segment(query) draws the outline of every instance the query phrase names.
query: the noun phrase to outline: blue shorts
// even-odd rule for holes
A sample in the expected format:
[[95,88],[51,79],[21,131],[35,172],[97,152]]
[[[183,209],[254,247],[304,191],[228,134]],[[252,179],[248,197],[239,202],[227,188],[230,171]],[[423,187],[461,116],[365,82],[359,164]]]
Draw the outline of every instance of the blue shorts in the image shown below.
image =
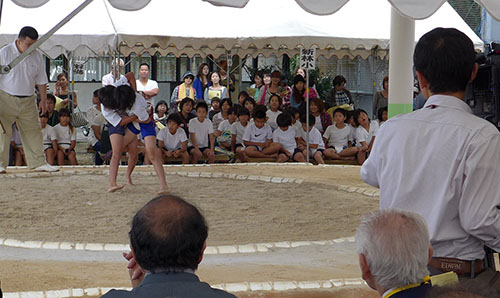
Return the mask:
[[108,130],[110,137],[113,134],[125,135],[125,126],[119,126],[121,125],[115,126],[114,126],[109,123],[108,124]]
[[137,135],[137,134],[141,133],[142,138],[144,138],[148,136],[156,136],[156,132],[154,124],[154,122],[152,121],[148,123],[139,123],[140,129],[139,131],[136,127],[135,127],[133,123],[129,123],[127,126],[128,129],[132,132]]

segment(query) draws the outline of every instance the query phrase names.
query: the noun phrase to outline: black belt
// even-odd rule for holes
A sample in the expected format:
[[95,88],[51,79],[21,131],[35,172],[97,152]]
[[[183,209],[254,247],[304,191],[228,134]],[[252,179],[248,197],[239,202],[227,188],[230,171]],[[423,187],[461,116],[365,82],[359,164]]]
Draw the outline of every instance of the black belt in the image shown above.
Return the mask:
[[31,95],[27,96],[21,95],[12,95],[12,96],[20,98],[25,98],[33,96]]

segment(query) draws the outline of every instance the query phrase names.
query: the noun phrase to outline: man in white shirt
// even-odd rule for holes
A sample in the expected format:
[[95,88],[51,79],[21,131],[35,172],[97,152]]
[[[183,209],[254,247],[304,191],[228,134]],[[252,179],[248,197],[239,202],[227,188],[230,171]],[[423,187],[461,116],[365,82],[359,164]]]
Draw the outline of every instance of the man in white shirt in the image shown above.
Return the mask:
[[423,93],[428,99],[423,109],[394,117],[385,123],[380,129],[369,157],[362,166],[361,177],[367,183],[380,188],[380,209],[398,208],[419,213],[426,219],[435,256],[430,263],[432,273],[453,271],[463,276],[474,276],[483,271],[484,244],[500,252],[500,182],[500,133],[492,124],[473,115],[468,105],[464,101],[466,85],[475,78],[478,68],[472,41],[463,33],[455,29],[436,28],[423,36],[416,45],[413,59],[418,79]]
[[[120,80],[126,80],[124,76],[125,75],[120,74],[119,69],[120,68],[124,67],[124,61],[121,59],[113,61],[111,67],[112,68],[110,73],[103,76],[102,79],[102,85],[103,87],[109,85],[114,85],[115,81]],[[119,68],[115,65],[119,62]],[[118,77],[118,79],[115,78]]]
[[149,79],[150,69],[149,65],[146,63],[141,63],[139,70],[139,78],[136,82],[137,90],[138,92],[142,92],[143,96],[150,105],[154,106],[154,100],[155,96],[159,93],[158,83],[156,81]]
[[102,165],[104,160],[100,157],[101,145],[101,133],[104,126],[107,122],[102,114],[101,109],[101,105],[98,96],[98,89],[93,92],[93,96],[92,100],[93,106],[89,107],[86,113],[88,122],[90,124],[91,128],[87,137],[88,144],[95,150],[94,163],[96,165]]
[[[39,108],[41,113],[45,115],[47,108],[46,85],[48,81],[46,76],[44,59],[39,51],[34,51],[18,64],[11,69],[9,73],[0,75],[0,174],[5,173],[9,157],[9,149],[12,132],[11,125],[16,122],[20,131],[28,166],[36,171],[58,171],[58,167],[51,166],[46,163],[43,147],[43,140],[36,102],[35,85],[38,86],[40,98]],[[0,61],[3,66],[10,63],[35,43],[38,38],[38,32],[32,27],[23,27],[20,32],[16,41],[0,49]]]

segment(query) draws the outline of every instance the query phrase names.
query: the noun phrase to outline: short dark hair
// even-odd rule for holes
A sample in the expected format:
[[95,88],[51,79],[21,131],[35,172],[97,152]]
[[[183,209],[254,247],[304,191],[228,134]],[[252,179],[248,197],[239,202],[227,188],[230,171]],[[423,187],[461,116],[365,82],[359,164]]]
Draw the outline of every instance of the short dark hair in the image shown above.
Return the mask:
[[243,107],[239,109],[237,114],[239,118],[239,116],[241,116],[245,115],[250,116],[250,113],[248,109],[244,107]]
[[343,83],[347,83],[347,82],[344,76],[340,75],[337,75],[333,80],[332,82],[333,86],[338,86]]
[[196,107],[196,111],[198,111],[198,109],[202,108],[206,110],[207,112],[208,110],[208,106],[206,102],[202,101],[201,101],[197,103]]
[[245,106],[247,102],[253,103],[252,104],[254,107],[256,104],[255,100],[252,98],[251,97],[247,97],[243,102],[242,105]]
[[[315,116],[311,114],[309,116],[309,127],[310,127],[314,126],[316,122],[315,120]],[[307,114],[305,112],[300,118],[300,122],[303,124],[308,123],[306,122],[307,118]]]
[[18,37],[19,39],[23,39],[27,37],[28,37],[33,40],[37,40],[39,36],[37,30],[34,28],[30,26],[24,26],[20,31]]
[[181,125],[182,121],[182,120],[179,115],[180,114],[174,113],[173,113],[169,115],[167,119],[167,123],[171,121],[172,121],[176,123],[178,124],[176,125]]
[[221,108],[223,104],[227,102],[230,107],[234,106],[233,105],[233,103],[231,99],[229,98],[223,98],[220,104]]
[[253,116],[255,120],[256,119],[266,119],[267,115],[266,117],[266,112],[261,110],[256,110]]
[[131,229],[129,233],[131,246],[132,246],[137,263],[144,269],[154,273],[155,270],[178,269],[188,269],[197,270],[199,259],[203,252],[203,248],[208,234],[208,227],[203,216],[196,207],[177,196],[173,195],[163,195],[155,198],[149,202],[137,212],[133,219]]
[[325,111],[325,107],[323,101],[321,99],[317,98],[311,98],[310,101],[309,105],[314,104],[318,107],[318,111],[321,113],[323,113]]
[[279,106],[281,106],[282,102],[282,98],[277,94],[276,93],[272,93],[269,98],[269,103],[273,97],[279,98],[278,99]]
[[155,106],[155,112],[158,113],[158,107],[161,105],[165,105],[167,109],[168,112],[168,105],[166,101],[162,100],[161,100],[157,102]]
[[150,67],[148,63],[143,62],[143,64],[142,62],[139,66],[139,70],[142,66],[147,66],[149,71],[150,69]]
[[[365,113],[367,116],[368,114],[365,110],[361,109],[356,109],[353,114],[353,119],[356,125],[358,126],[360,125],[358,119],[361,113]],[[370,123],[370,119],[368,116],[368,120]]]
[[117,101],[118,106],[117,110],[120,112],[123,112],[132,107],[135,102],[136,96],[136,94],[133,88],[127,85],[123,85],[116,87],[114,91],[114,97],[115,101]]
[[334,110],[333,115],[337,114],[335,113],[341,113],[346,119],[347,117],[347,111],[345,109],[341,108],[338,108]]
[[187,103],[191,103],[193,107],[194,105],[194,100],[188,97],[186,97],[182,99],[179,105],[181,112],[183,108],[183,106]]
[[287,107],[284,111],[284,113],[288,113],[292,118],[295,118],[296,114],[299,113],[299,110],[296,108],[292,106]]
[[98,95],[99,89],[97,89],[93,91],[93,97],[98,97]]
[[282,113],[277,116],[276,122],[279,128],[280,127],[287,127],[291,125],[292,124],[292,120],[291,115],[290,115],[287,113]]
[[384,110],[386,112],[388,111],[388,107],[381,107],[383,108],[379,108],[377,112],[377,118],[379,121],[383,121],[382,117],[383,115]]
[[54,95],[50,93],[49,93],[45,96],[47,96],[47,100],[48,100],[52,101],[55,105],[56,103],[56,99]]
[[234,106],[233,106],[229,108],[227,112],[229,116],[230,115],[233,114],[237,115],[238,113],[238,108]]
[[413,60],[415,68],[429,83],[429,90],[433,93],[464,91],[470,79],[474,68],[475,60],[475,55],[473,42],[465,34],[458,30],[453,28],[436,28],[421,37],[416,46],[414,51]]
[[258,104],[254,106],[252,113],[253,113],[253,117],[255,118],[255,113],[259,111],[265,112],[263,113],[266,114],[267,110],[267,109],[266,105]]
[[218,102],[220,105],[221,101],[219,97],[213,97],[211,100],[211,102]]
[[242,94],[245,98],[249,97],[249,95],[247,91],[243,90],[244,91],[240,91],[238,95],[238,98],[242,96]]
[[99,89],[98,94],[99,100],[104,107],[109,109],[116,110],[118,109],[118,105],[117,101],[114,100],[114,92],[116,88],[112,85],[108,85]]
[[58,117],[66,116],[70,117],[71,115],[71,113],[69,109],[65,108],[61,108],[58,112]]

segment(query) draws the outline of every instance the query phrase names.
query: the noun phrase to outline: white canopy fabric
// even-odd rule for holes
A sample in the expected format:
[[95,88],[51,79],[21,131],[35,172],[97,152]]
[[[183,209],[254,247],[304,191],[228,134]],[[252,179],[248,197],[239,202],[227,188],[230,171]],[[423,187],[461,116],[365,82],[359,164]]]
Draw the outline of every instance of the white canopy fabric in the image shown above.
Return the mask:
[[[213,54],[217,56],[231,50],[233,55],[247,55],[296,54],[299,47],[316,48],[318,55],[331,56],[360,56],[365,58],[374,53],[380,56],[386,56],[389,45],[391,4],[386,0],[295,0],[250,0],[243,8],[217,7],[202,0],[178,0],[174,1],[152,0],[142,9],[134,11],[126,11],[113,7],[108,0],[95,0],[40,47],[51,59],[71,51],[75,56],[98,55],[109,52],[121,43],[120,51],[125,55],[143,52],[192,56]],[[0,26],[0,46],[12,42],[21,28],[26,25],[34,26],[42,35],[84,1],[52,0],[40,7],[28,9],[16,5],[10,0],[4,0]],[[432,17],[416,22],[416,40],[426,32],[436,27],[454,27],[466,33],[480,50],[483,44],[480,39],[448,4],[444,3]],[[327,5],[323,12],[338,9],[330,3],[344,2],[335,14],[325,16],[313,15],[302,9],[307,7],[308,11],[317,10],[321,4]]]

